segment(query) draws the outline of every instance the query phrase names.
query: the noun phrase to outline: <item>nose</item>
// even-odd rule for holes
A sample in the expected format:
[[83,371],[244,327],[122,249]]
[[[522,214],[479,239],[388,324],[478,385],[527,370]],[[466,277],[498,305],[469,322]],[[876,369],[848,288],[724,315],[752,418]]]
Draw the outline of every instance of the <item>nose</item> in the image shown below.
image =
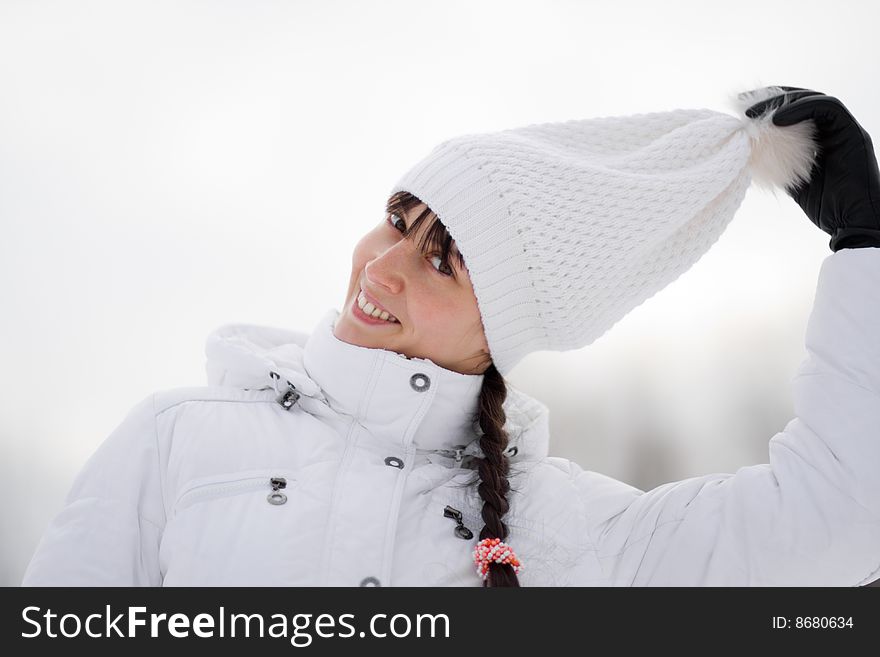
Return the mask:
[[388,294],[399,294],[403,289],[408,263],[412,260],[414,247],[409,240],[401,239],[392,246],[380,253],[365,265],[365,276],[369,283],[378,288],[384,289]]

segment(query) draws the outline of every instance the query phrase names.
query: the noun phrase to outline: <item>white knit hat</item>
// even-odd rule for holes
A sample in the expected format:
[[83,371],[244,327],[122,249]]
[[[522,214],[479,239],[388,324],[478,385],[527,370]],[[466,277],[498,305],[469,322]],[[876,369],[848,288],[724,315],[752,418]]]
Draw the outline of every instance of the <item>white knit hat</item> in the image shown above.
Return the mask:
[[752,180],[765,189],[783,188],[808,180],[816,154],[815,127],[810,120],[786,128],[772,125],[773,106],[757,119],[746,118],[743,110],[761,100],[784,93],[779,87],[767,87],[730,97],[739,117],[707,109],[688,109],[530,125],[493,133],[469,134],[443,141],[397,181],[390,193],[407,190],[434,211],[447,228],[467,264],[493,362],[500,373],[507,374],[526,354],[538,350],[566,351],[591,344],[630,311],[684,273],[716,242],[740,205]]

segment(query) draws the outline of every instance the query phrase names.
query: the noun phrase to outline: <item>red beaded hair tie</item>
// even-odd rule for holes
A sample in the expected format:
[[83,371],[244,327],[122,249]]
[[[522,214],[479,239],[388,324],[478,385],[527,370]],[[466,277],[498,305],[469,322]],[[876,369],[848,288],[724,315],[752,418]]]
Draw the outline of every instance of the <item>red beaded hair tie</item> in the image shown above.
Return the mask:
[[522,568],[522,565],[514,553],[513,549],[498,538],[486,538],[477,543],[474,549],[473,557],[475,565],[477,565],[477,573],[484,581],[488,576],[489,565],[493,562],[505,564],[510,564],[513,568],[515,573],[519,573]]

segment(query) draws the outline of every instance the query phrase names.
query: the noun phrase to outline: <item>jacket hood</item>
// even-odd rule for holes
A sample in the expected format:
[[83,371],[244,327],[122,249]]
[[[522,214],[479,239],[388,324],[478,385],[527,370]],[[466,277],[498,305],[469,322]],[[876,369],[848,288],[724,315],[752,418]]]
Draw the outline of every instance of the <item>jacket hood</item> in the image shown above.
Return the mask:
[[[234,323],[221,325],[209,334],[205,345],[207,384],[254,390],[275,389],[280,404],[287,398],[286,409],[298,408],[319,417],[338,418],[350,415],[375,435],[413,444],[422,452],[446,454],[456,453],[458,459],[471,455],[482,456],[478,439],[482,432],[474,420],[483,376],[461,374],[442,367],[428,359],[412,358],[389,350],[363,347],[340,340],[332,333],[339,311],[331,309],[320,320],[311,334],[288,329],[254,324]],[[511,461],[542,458],[549,453],[549,411],[545,405],[509,384],[504,407],[509,438],[507,454]]]

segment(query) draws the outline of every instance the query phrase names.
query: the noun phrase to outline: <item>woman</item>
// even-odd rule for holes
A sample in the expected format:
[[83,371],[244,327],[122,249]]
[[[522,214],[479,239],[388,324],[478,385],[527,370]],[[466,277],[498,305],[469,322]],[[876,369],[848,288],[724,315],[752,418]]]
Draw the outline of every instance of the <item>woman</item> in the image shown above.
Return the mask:
[[[875,579],[880,535],[880,435],[880,177],[870,138],[837,99],[812,90],[772,86],[739,95],[740,118],[708,110],[688,110],[537,125],[444,141],[397,182],[380,223],[356,245],[344,309],[328,311],[310,335],[253,325],[225,325],[207,343],[209,386],[159,391],[139,403],[85,465],[35,553],[23,580],[25,585],[551,586],[584,585],[858,585]],[[737,209],[751,181],[788,190],[816,225],[830,234],[833,253],[823,264],[807,335],[808,356],[794,380],[796,417],[770,441],[770,463],[669,483],[645,492],[548,454],[547,407],[505,383],[504,376],[527,352],[581,348],[687,269],[715,242]]]

